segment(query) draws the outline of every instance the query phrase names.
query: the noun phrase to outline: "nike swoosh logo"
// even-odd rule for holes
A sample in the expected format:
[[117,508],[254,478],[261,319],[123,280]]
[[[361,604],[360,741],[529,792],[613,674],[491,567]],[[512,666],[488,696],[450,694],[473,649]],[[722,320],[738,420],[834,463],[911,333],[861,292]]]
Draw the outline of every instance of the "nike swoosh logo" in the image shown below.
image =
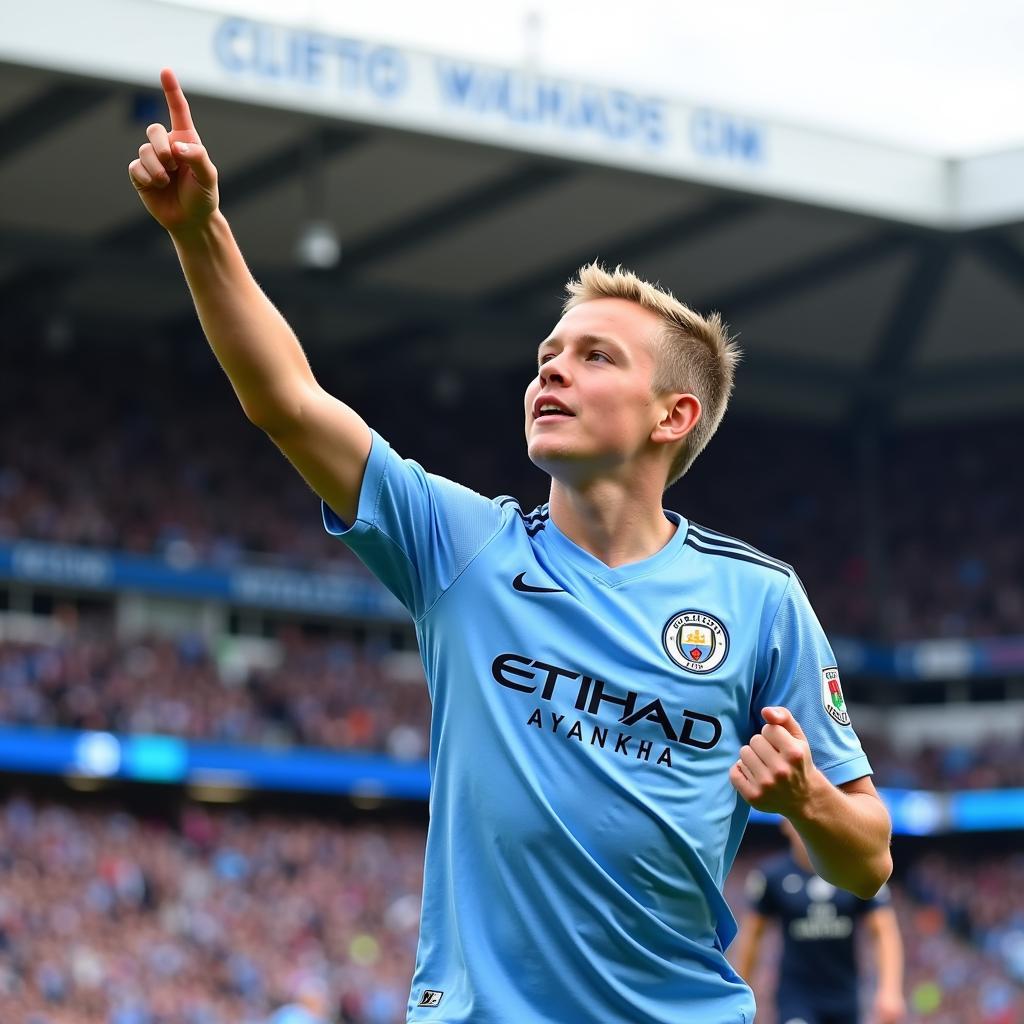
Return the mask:
[[525,572],[518,575],[513,581],[512,585],[515,590],[524,593],[565,593],[566,591],[561,588],[552,588],[535,586],[528,584],[524,581]]

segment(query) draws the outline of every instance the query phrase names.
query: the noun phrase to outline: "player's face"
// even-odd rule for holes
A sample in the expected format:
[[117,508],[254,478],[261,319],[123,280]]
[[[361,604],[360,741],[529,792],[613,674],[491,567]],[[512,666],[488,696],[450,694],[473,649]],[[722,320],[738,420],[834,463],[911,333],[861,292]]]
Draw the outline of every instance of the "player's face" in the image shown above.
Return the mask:
[[[566,313],[538,350],[538,374],[527,388],[525,398],[525,429],[529,455],[532,461],[555,478],[578,480],[618,470],[649,448],[651,433],[664,412],[650,390],[656,362],[653,341],[662,324],[656,315],[625,299],[604,298],[585,302]],[[558,411],[545,410],[545,405],[556,407]]]

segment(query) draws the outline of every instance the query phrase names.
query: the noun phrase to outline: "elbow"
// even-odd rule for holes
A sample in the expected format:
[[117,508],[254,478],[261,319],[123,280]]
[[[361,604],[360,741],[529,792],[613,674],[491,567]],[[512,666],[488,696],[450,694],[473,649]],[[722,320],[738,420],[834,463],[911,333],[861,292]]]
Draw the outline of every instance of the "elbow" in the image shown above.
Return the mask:
[[247,418],[251,423],[273,439],[286,434],[294,429],[302,420],[308,408],[308,401],[305,395],[264,394],[257,397],[240,398],[242,408]]
[[287,431],[290,422],[288,418],[277,411],[243,405],[243,409],[249,422],[260,430],[273,440]]
[[893,861],[887,845],[883,851],[867,865],[868,870],[863,878],[858,880],[858,884],[850,889],[859,899],[866,900],[874,897],[891,876],[893,869]]
[[270,401],[265,398],[261,400],[250,399],[241,399],[242,409],[250,423],[272,437],[283,430],[294,420],[294,410],[289,409],[279,402]]

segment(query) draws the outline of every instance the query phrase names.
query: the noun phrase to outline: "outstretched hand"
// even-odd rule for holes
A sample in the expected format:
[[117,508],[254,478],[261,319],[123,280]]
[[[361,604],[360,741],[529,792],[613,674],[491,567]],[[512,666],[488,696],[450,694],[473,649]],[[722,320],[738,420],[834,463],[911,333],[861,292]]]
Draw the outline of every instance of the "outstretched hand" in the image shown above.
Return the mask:
[[202,226],[218,208],[217,170],[210,160],[192,121],[188,103],[174,72],[163,68],[160,78],[168,109],[171,128],[158,123],[150,124],[146,132],[148,141],[139,148],[139,157],[128,166],[129,176],[148,212],[169,232],[174,233]]
[[800,726],[787,708],[767,707],[761,710],[766,724],[740,751],[740,757],[730,770],[729,781],[750,806],[762,811],[778,813],[788,817],[799,816],[823,778],[814,765],[806,738]]

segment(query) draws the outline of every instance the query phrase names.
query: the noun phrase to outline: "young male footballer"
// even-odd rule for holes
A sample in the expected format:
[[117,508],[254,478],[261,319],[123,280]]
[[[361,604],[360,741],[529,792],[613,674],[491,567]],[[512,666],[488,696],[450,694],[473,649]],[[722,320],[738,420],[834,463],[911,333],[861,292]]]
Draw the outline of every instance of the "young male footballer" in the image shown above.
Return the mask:
[[218,204],[217,176],[173,72],[161,73],[172,129],[154,123],[128,172],[145,206],[172,238],[207,337],[251,422],[264,430],[323,500],[323,520],[401,600],[414,618],[433,707],[430,746],[432,784],[420,940],[407,1016],[415,1024],[681,1024],[750,1024],[755,1013],[752,992],[724,957],[737,928],[720,890],[752,807],[782,813],[798,828],[820,877],[867,899],[890,875],[889,823],[843,701],[834,658],[792,567],[662,507],[662,492],[696,459],[725,412],[738,355],[717,315],[705,318],[630,273],[588,266],[571,282],[564,314],[539,346],[536,374],[525,389],[525,430],[529,456],[551,477],[550,502],[527,514],[512,497],[489,499],[403,459],[353,410],[320,388],[294,334],[251,277]]

